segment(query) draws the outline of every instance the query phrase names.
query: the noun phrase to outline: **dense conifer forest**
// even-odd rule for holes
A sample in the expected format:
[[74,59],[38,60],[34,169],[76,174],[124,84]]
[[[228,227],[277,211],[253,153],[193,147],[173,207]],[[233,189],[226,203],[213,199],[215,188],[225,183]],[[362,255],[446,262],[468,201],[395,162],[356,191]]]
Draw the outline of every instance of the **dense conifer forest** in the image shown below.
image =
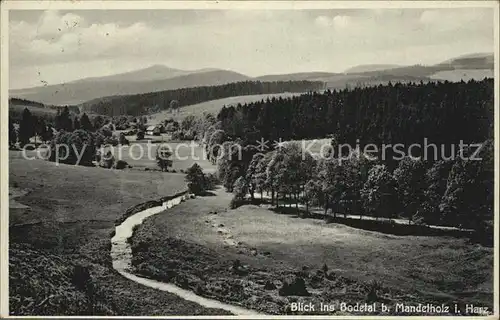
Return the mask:
[[[475,229],[491,243],[493,214],[494,159],[493,136],[493,79],[486,79],[481,81],[382,85],[368,88],[310,93],[285,99],[280,98],[223,108],[216,118],[208,115],[196,122],[192,127],[205,143],[208,153],[217,164],[219,177],[226,188],[236,195],[231,206],[239,206],[248,193],[253,199],[254,193],[269,192],[274,205],[279,206],[278,198],[296,204],[321,206],[335,217],[340,212],[351,213],[378,218],[406,218],[409,224],[432,224]],[[290,143],[277,147],[276,141],[321,138],[331,136],[330,154],[326,157],[314,157],[303,153],[299,143]],[[402,144],[404,153],[398,158],[389,150],[383,159],[380,153],[371,154],[372,158],[356,150],[334,153],[339,144],[359,145],[362,151],[367,144],[375,144],[380,150],[385,145]],[[423,157],[424,139],[437,146],[437,152],[432,148],[427,158]],[[259,140],[270,142],[265,150],[258,144]],[[418,144],[420,148],[406,149],[412,144]]]
[[235,96],[266,94],[289,92],[304,92],[322,89],[325,85],[321,82],[315,81],[280,81],[272,82],[244,81],[215,86],[209,86],[186,88],[132,95],[109,97],[96,99],[83,104],[84,111],[87,112],[110,116],[130,115],[135,116],[161,111],[172,107],[176,108],[212,100]]

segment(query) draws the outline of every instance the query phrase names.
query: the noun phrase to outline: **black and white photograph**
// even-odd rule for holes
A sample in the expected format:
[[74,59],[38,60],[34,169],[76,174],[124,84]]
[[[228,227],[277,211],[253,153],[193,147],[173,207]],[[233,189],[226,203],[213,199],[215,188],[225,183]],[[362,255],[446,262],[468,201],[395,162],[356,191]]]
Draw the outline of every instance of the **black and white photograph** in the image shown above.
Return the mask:
[[1,6],[2,63],[1,74],[1,316],[179,317],[202,316],[213,318],[323,317],[340,318],[408,316],[499,318],[498,238],[499,102],[499,1],[275,1],[2,1]]

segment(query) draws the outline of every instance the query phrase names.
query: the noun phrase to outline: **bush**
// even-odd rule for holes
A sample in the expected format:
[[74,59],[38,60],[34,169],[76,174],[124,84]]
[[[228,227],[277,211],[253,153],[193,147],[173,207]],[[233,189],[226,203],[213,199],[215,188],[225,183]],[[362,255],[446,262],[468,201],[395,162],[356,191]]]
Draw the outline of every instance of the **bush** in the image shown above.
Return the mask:
[[110,137],[106,137],[104,140],[104,144],[108,145],[117,146],[119,143],[119,141],[117,137],[116,136],[112,136]]
[[372,280],[368,285],[366,296],[366,301],[369,302],[374,302],[378,300],[378,293],[382,288],[382,287],[381,283],[375,280]]
[[[95,158],[96,152],[95,136],[86,131],[82,130],[76,130],[72,132],[60,131],[51,142],[49,161],[57,161],[68,164],[92,165],[92,160]],[[77,153],[82,158],[78,159]],[[77,163],[79,159],[80,163]]]
[[172,153],[169,148],[160,145],[157,149],[156,154],[156,161],[162,172],[167,171],[168,173],[168,168],[172,166],[172,160],[168,158],[172,157]]
[[136,139],[137,140],[143,140],[145,136],[145,132],[141,130],[139,130],[138,132],[137,130]]
[[270,281],[269,280],[265,282],[264,289],[267,290],[274,290],[276,289],[276,285]]
[[128,139],[127,140],[124,133],[120,133],[118,141],[120,145],[130,145],[130,143]]
[[124,169],[130,167],[126,161],[122,160],[119,160],[115,162],[113,166],[114,169],[118,169],[119,170]]
[[111,169],[113,166],[115,162],[115,159],[111,151],[108,150],[104,155],[101,155],[99,163],[99,166],[104,168]]
[[205,188],[208,190],[212,190],[216,188],[216,186],[220,184],[220,182],[215,173],[210,173],[206,175],[205,176]]
[[243,204],[244,201],[241,199],[237,197],[233,197],[229,205],[230,209],[235,209],[239,207]]
[[186,180],[188,183],[189,192],[194,194],[197,195],[203,194],[205,191],[205,177],[201,168],[197,163],[194,163],[186,172]]
[[296,277],[293,282],[289,283],[286,281],[284,281],[282,288],[279,289],[279,295],[282,296],[288,296],[292,295],[297,296],[309,296],[311,295],[307,290],[304,279],[300,277]]

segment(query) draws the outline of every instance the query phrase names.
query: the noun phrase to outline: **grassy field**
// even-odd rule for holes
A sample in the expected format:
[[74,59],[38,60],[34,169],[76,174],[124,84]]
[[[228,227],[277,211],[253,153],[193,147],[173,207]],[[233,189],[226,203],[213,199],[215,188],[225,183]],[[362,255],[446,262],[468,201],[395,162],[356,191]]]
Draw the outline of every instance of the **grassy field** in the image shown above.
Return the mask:
[[57,164],[41,160],[24,160],[18,151],[10,151],[9,156],[9,193],[10,197],[9,224],[9,293],[10,315],[65,315],[69,314],[90,315],[154,315],[225,314],[220,310],[206,309],[170,294],[138,285],[122,277],[112,269],[110,256],[111,234],[114,230],[115,222],[129,207],[181,191],[185,189],[184,175],[130,170],[114,170]]
[[31,113],[37,117],[52,121],[57,114],[57,110],[49,108],[44,108],[33,106],[25,105],[9,104],[9,117],[17,121],[21,120],[24,109],[27,108]]
[[231,97],[227,98],[208,101],[202,103],[181,107],[178,112],[163,111],[149,116],[148,124],[151,125],[157,124],[168,118],[172,118],[177,121],[180,121],[189,115],[200,116],[205,112],[217,115],[224,105],[227,106],[254,102],[269,98],[277,97],[283,97],[283,98],[301,95],[302,93],[280,93],[278,94],[271,94],[251,95]]
[[493,78],[494,74],[493,69],[456,69],[454,70],[440,71],[430,76],[431,79],[445,81],[443,80],[447,80],[452,82],[467,81],[473,79],[477,81],[483,80],[485,78]]
[[[174,170],[178,172],[181,170],[185,170],[192,166],[195,162],[201,166],[205,173],[214,172],[217,167],[208,161],[205,155],[202,147],[197,144],[191,146],[191,141],[179,142],[167,142],[161,143],[161,137],[150,137],[154,139],[149,143],[144,140],[137,142],[131,141],[131,146],[120,146],[114,147],[115,158],[120,158],[128,163],[136,169],[143,169],[147,168],[152,169],[159,169],[156,163],[155,157],[158,146],[162,144],[167,145],[170,147],[173,154],[171,158],[173,167],[168,170]],[[168,141],[166,138],[164,141]]]
[[[463,239],[440,237],[395,236],[361,230],[338,224],[326,224],[323,220],[302,219],[295,216],[275,213],[264,206],[247,205],[234,210],[227,210],[231,195],[217,190],[216,195],[191,200],[145,221],[133,237],[134,262],[137,272],[166,281],[171,281],[191,288],[202,294],[270,313],[285,313],[290,302],[295,300],[315,303],[366,302],[372,286],[380,286],[377,294],[378,300],[390,304],[401,302],[408,304],[429,303],[439,304],[472,303],[493,308],[493,249],[469,244]],[[287,279],[291,279],[298,274],[304,277],[310,297],[286,297],[278,295],[278,290]],[[231,267],[236,259],[244,266],[241,273],[232,272]],[[277,288],[266,290],[263,285],[270,282]],[[321,270],[326,263],[328,270],[327,274]]]

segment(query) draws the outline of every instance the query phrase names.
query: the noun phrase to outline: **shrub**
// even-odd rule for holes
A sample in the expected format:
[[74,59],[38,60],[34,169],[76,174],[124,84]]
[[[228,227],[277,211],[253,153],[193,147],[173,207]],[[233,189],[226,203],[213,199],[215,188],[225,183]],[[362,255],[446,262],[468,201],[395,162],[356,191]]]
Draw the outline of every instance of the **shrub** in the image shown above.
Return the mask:
[[118,141],[120,145],[129,145],[130,143],[128,139],[127,140],[124,133],[120,133]]
[[99,166],[105,168],[109,169],[113,167],[115,160],[115,159],[111,151],[108,150],[104,155],[101,155]]
[[119,141],[117,137],[115,136],[109,136],[111,137],[106,137],[104,140],[104,144],[108,145],[117,146],[119,143]]
[[[49,161],[59,161],[68,164],[92,165],[92,161],[95,157],[96,153],[95,139],[93,135],[86,131],[82,130],[76,130],[72,132],[60,131],[51,142]],[[82,158],[78,159],[77,153]]]
[[194,163],[186,172],[186,181],[188,182],[188,186],[190,193],[192,193],[196,195],[199,195],[205,192],[205,177],[201,168],[197,163]]
[[244,177],[240,177],[234,182],[233,187],[233,194],[234,194],[236,198],[243,200],[248,192],[248,184],[245,178]]
[[124,169],[130,166],[128,164],[126,161],[122,160],[119,160],[115,162],[113,166],[114,169],[118,169],[119,170]]
[[230,209],[235,209],[239,207],[243,204],[243,200],[239,198],[235,197],[233,197],[232,200],[231,200],[229,205]]
[[137,130],[136,139],[137,140],[143,140],[145,136],[145,132],[141,130],[139,130],[138,132]]
[[326,275],[328,271],[328,267],[326,263],[325,263],[322,268],[322,270]]
[[206,175],[205,176],[205,188],[208,190],[212,190],[216,188],[216,186],[220,184],[220,182],[215,173],[210,173]]
[[114,134],[113,133],[112,129],[110,125],[105,125],[98,131],[105,137],[110,137]]
[[378,300],[378,291],[382,288],[381,283],[375,280],[372,280],[368,285],[368,287],[366,295],[366,301],[369,302],[374,302]]
[[276,289],[276,285],[270,281],[269,280],[265,282],[264,289],[267,290],[274,290]]
[[171,133],[171,139],[174,140],[185,140],[185,136],[183,132],[184,131],[179,130],[177,131],[175,131]]
[[286,281],[284,281],[282,286],[279,290],[279,295],[284,296],[288,296],[292,295],[297,296],[310,296],[310,294],[307,290],[304,279],[300,277],[296,277],[293,282],[289,283]]
[[172,167],[172,160],[168,158],[170,158],[172,154],[172,153],[169,148],[161,145],[157,148],[156,155],[156,161],[162,172],[164,171],[168,171],[168,167]]
[[104,144],[105,143],[105,139],[106,137],[99,132],[95,132],[94,135],[94,139],[96,148],[98,148]]

